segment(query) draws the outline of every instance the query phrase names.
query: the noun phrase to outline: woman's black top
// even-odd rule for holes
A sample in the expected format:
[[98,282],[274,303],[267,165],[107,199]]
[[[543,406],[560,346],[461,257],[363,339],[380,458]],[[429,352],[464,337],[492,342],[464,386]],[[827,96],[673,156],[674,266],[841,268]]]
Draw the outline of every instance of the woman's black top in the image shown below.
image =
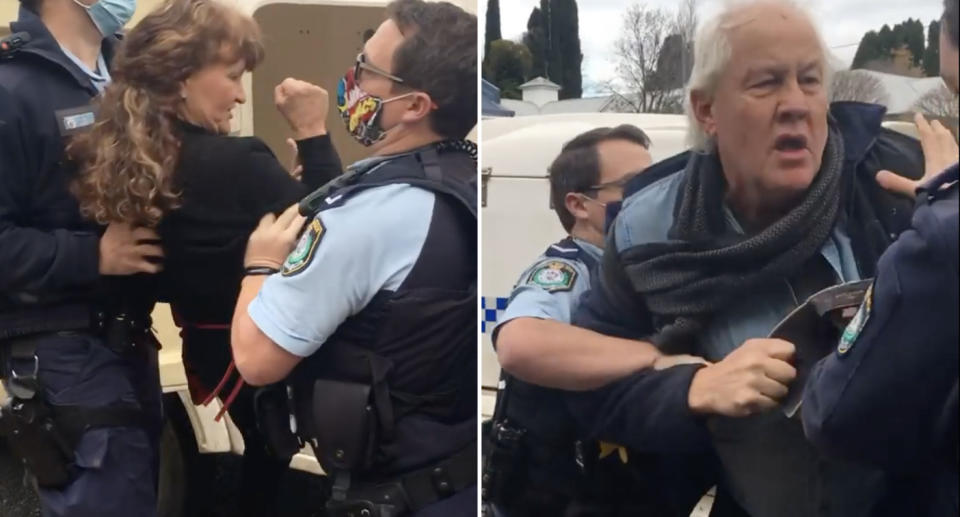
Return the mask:
[[243,276],[243,258],[248,237],[265,214],[281,212],[342,172],[341,162],[329,136],[315,137],[297,142],[303,166],[302,182],[293,178],[262,140],[252,137],[232,137],[215,134],[198,127],[181,123],[181,145],[179,161],[175,173],[175,185],[180,194],[181,207],[166,214],[158,229],[165,253],[164,270],[160,277],[160,299],[170,303],[182,324],[230,324]]

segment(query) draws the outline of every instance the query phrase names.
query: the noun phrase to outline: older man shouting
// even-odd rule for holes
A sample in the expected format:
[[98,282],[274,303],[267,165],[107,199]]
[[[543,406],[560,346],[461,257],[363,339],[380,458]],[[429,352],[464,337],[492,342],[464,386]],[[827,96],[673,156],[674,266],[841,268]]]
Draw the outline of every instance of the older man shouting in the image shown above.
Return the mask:
[[695,46],[695,60],[687,101],[692,151],[655,165],[628,187],[622,209],[612,225],[601,273],[573,321],[578,324],[608,334],[650,341],[666,352],[701,355],[712,362],[638,373],[594,392],[569,395],[577,417],[593,436],[651,454],[689,453],[716,450],[722,465],[722,482],[752,517],[852,517],[869,515],[885,489],[883,473],[824,458],[805,439],[799,422],[774,411],[796,376],[794,343],[768,338],[777,323],[814,293],[832,285],[872,277],[879,255],[909,223],[911,201],[885,191],[874,179],[880,169],[896,170],[915,179],[922,175],[923,159],[917,142],[881,129],[884,107],[852,103],[828,105],[831,72],[824,43],[810,16],[794,3],[783,0],[750,0],[733,4],[701,27]]

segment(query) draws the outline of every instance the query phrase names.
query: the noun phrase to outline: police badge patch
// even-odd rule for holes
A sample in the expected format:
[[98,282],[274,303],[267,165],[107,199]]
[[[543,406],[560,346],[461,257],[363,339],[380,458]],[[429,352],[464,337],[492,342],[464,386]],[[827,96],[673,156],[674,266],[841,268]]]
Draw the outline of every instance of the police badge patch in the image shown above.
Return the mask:
[[843,333],[838,348],[839,355],[845,355],[853,346],[869,319],[872,308],[872,296],[873,284],[867,290],[864,296],[864,299],[859,309],[846,328]]
[[573,267],[566,263],[558,261],[551,261],[539,267],[531,273],[526,282],[529,285],[535,285],[551,292],[569,291],[575,283],[577,276],[577,272]]
[[325,228],[319,217],[315,217],[308,226],[302,235],[296,247],[288,257],[284,264],[282,274],[284,276],[293,276],[303,271],[313,258],[317,247],[325,234]]

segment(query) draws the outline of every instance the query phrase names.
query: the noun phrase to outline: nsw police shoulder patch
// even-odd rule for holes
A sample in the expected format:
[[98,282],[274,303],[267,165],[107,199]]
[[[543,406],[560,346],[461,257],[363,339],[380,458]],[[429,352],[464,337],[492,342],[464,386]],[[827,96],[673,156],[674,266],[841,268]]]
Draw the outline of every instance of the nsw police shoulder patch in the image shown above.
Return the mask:
[[842,356],[849,352],[862,332],[870,316],[872,308],[872,300],[873,284],[867,290],[864,296],[864,299],[859,309],[849,323],[842,335],[838,349],[838,354]]
[[576,270],[570,265],[561,261],[550,261],[535,269],[527,278],[526,285],[532,285],[537,286],[551,292],[559,292],[571,290],[575,283],[578,275]]
[[296,247],[288,257],[283,266],[282,276],[293,276],[303,271],[311,262],[315,254],[316,249],[326,232],[324,226],[319,217],[315,217],[310,223],[302,235]]

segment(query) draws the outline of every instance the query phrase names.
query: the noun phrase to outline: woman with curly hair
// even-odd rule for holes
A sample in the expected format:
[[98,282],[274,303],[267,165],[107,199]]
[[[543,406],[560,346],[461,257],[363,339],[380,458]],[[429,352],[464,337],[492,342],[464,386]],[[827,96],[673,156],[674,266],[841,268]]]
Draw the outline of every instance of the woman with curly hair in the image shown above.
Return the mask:
[[[261,139],[228,137],[233,108],[247,100],[240,78],[265,58],[259,28],[253,19],[216,0],[169,0],[130,31],[114,59],[113,82],[100,100],[98,120],[91,130],[73,140],[68,151],[81,170],[73,188],[84,214],[102,224],[119,221],[158,230],[165,254],[164,273],[158,278],[135,278],[138,290],[155,289],[160,299],[170,302],[182,331],[183,357],[195,403],[214,397],[232,372],[229,326],[244,271],[243,257],[248,236],[266,213],[278,213],[342,172],[341,165],[324,126],[329,104],[326,91],[309,83],[288,79],[276,89],[276,105],[292,127],[302,162],[302,182],[291,176]],[[253,407],[253,390],[238,383],[225,404],[246,441],[241,496],[257,500],[240,502],[250,515],[268,515],[282,474],[291,459],[271,456],[258,429]]]

